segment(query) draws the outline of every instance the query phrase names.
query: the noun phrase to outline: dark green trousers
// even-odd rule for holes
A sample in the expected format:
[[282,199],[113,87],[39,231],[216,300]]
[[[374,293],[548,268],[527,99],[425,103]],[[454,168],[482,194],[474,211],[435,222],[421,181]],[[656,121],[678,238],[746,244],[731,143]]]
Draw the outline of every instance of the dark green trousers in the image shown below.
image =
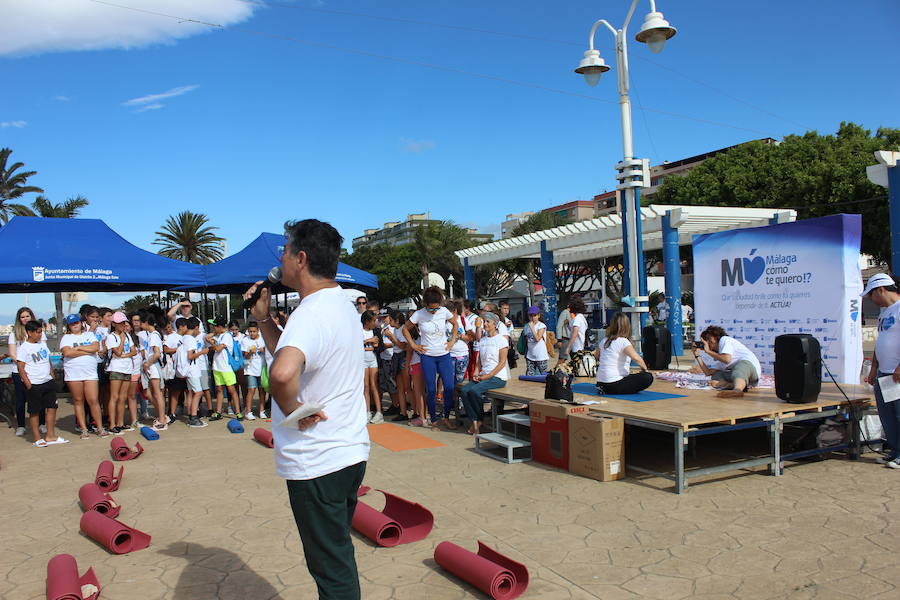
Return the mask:
[[286,480],[291,507],[300,536],[308,569],[317,583],[320,600],[360,600],[359,580],[350,530],[352,518],[357,504],[357,491],[364,477],[367,462],[362,462],[324,476],[308,480]]

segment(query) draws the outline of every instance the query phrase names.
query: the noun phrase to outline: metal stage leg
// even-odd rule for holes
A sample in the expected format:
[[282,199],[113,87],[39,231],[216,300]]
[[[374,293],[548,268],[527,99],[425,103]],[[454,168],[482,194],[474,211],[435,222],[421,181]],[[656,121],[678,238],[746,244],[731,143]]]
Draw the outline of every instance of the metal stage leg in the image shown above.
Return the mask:
[[778,476],[783,475],[783,466],[781,460],[780,438],[782,429],[780,418],[777,414],[774,419],[769,424],[768,428],[770,436],[770,446],[772,461],[768,468],[769,475]]
[[850,446],[848,450],[848,455],[851,460],[859,460],[861,453],[861,423],[864,410],[863,406],[851,403],[848,410],[848,421],[851,428],[850,437]]
[[674,441],[675,481],[676,493],[681,494],[685,492],[687,487],[687,481],[684,470],[684,444],[685,438],[683,429],[679,427],[674,432]]

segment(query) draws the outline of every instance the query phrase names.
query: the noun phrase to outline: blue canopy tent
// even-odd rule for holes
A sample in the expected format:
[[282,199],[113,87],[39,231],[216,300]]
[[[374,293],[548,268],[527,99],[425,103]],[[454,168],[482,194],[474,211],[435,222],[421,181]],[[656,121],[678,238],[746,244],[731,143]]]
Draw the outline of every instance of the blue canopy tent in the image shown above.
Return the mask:
[[[265,279],[271,268],[280,264],[279,246],[283,246],[285,242],[284,235],[269,233],[262,233],[242,250],[229,257],[205,266],[206,286],[183,286],[178,288],[217,293],[243,293],[253,282]],[[336,279],[340,285],[378,288],[377,276],[345,264],[339,262]],[[283,293],[289,290],[283,286],[275,286],[274,293]]]
[[179,286],[202,287],[205,282],[202,266],[167,258],[132,245],[99,219],[75,219],[28,217],[16,216],[0,230],[0,292],[19,292],[32,293],[78,291],[103,291],[110,292],[163,290]]

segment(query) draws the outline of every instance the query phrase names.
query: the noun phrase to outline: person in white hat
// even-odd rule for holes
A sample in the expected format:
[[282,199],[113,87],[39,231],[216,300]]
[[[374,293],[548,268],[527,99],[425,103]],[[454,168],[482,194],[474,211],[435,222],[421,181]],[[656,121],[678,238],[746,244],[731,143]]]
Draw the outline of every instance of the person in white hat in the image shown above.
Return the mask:
[[893,376],[894,382],[900,382],[900,289],[893,278],[887,274],[876,274],[869,279],[861,296],[867,296],[877,306],[881,308],[878,320],[878,336],[867,382],[874,386],[877,408],[886,440],[890,450],[886,456],[877,460],[892,468],[900,470],[900,401],[885,402],[878,377]]

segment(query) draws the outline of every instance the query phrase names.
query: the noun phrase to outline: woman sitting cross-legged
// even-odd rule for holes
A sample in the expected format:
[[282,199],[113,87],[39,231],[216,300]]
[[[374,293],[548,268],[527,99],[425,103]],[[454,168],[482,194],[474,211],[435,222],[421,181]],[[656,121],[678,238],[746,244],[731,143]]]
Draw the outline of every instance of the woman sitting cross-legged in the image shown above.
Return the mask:
[[[597,360],[596,384],[600,394],[635,394],[649,387],[653,382],[653,376],[647,369],[646,363],[636,351],[631,342],[631,324],[628,315],[616,312],[606,330],[606,336],[600,343],[595,353]],[[631,374],[629,365],[633,362],[641,368],[640,372]]]
[[505,387],[509,376],[507,362],[508,342],[505,336],[499,334],[498,329],[499,317],[495,313],[485,312],[482,316],[484,324],[484,332],[480,342],[476,373],[472,375],[471,382],[461,388],[460,395],[467,416],[472,422],[469,434],[478,434],[484,417],[484,393],[489,390]]

